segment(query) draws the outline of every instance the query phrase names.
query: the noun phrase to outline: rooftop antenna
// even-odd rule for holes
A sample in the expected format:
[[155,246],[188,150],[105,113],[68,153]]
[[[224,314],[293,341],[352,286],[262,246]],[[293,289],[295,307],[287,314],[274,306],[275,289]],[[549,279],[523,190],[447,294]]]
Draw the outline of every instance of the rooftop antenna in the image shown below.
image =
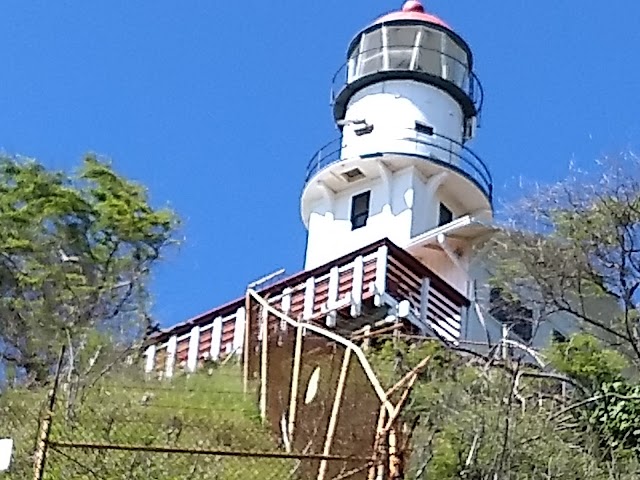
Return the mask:
[[254,289],[257,287],[262,286],[267,283],[284,274],[287,271],[283,268],[282,268],[255,281],[248,284],[247,289]]

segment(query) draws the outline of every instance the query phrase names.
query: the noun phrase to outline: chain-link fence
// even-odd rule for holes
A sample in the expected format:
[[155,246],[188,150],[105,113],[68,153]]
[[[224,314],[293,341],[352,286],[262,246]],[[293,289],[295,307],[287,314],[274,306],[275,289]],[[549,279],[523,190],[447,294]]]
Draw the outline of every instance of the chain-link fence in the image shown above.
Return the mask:
[[387,382],[382,386],[360,347],[312,322],[296,322],[271,307],[256,294],[249,297],[244,362],[234,354],[218,361],[207,362],[195,373],[182,372],[163,380],[144,373],[137,363],[114,367],[108,374],[92,379],[66,375],[64,365],[53,384],[39,390],[15,389],[0,396],[0,437],[14,438],[15,450],[10,470],[3,475],[7,480],[28,479],[141,479],[236,479],[243,478],[336,480],[340,479],[375,480],[403,478],[404,447],[401,414],[408,390],[402,382],[389,392]]
[[9,391],[0,393],[0,437],[13,440],[13,450],[11,458],[10,470],[6,472],[0,472],[0,478],[14,480],[28,478],[33,468],[33,455],[41,417],[45,409],[46,394],[41,391]]
[[[245,382],[257,387],[262,418],[279,437],[287,451],[303,454],[358,456],[369,459],[370,467],[354,473],[352,478],[367,480],[390,478],[401,478],[403,469],[402,434],[400,414],[406,397],[401,394],[407,389],[401,384],[396,389],[395,404],[384,389],[361,349],[353,343],[313,322],[298,322],[284,315],[251,291],[249,297]],[[338,465],[320,462],[307,472],[307,478],[336,478],[339,474]]]
[[[1,477],[10,480],[33,478],[62,479],[234,479],[247,478],[284,479],[316,478],[321,465],[327,472],[326,479],[351,478],[369,468],[371,460],[363,456],[315,454],[311,451],[288,452],[278,435],[260,417],[258,398],[254,393],[244,391],[241,366],[230,356],[225,364],[210,363],[197,374],[176,375],[170,382],[147,378],[136,367],[127,367],[89,384],[72,385],[63,381],[46,391],[14,390],[0,397],[0,438],[14,438],[15,448],[10,469]],[[57,396],[50,416],[48,402],[54,388]],[[34,465],[42,464],[44,447],[47,458],[41,473],[34,470]]]

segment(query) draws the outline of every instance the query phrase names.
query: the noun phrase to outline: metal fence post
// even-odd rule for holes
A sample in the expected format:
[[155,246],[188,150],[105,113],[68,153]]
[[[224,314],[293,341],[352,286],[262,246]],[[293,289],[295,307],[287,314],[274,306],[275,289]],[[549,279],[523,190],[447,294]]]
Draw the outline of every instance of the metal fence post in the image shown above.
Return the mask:
[[40,424],[40,428],[34,458],[34,480],[42,480],[46,463],[47,453],[53,417],[53,412],[55,405],[61,370],[66,348],[63,346],[59,355],[53,386],[49,392],[47,398],[47,408]]

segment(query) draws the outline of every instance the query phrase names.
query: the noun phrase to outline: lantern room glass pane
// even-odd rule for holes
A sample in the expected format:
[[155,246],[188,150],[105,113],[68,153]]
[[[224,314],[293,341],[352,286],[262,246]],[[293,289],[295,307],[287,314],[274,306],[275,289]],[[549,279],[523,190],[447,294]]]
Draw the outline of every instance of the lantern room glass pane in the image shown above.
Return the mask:
[[378,29],[364,35],[362,39],[358,64],[356,71],[356,77],[359,77],[374,73],[382,70],[383,64],[382,37],[382,30]]
[[446,36],[443,40],[443,67],[443,78],[453,83],[459,87],[464,88],[468,80],[468,60],[466,52],[458,45]]
[[416,38],[420,32],[419,28],[411,26],[401,26],[397,27],[388,27],[385,29],[387,37],[387,68],[393,70],[408,70],[412,69],[412,60],[416,42]]
[[409,26],[391,26],[386,28],[387,40],[387,44],[390,48],[401,47],[413,47],[415,44],[416,37],[420,29],[419,27]]
[[436,76],[442,76],[442,55],[441,46],[443,34],[440,32],[424,28],[421,36],[419,56],[416,69],[423,72]]

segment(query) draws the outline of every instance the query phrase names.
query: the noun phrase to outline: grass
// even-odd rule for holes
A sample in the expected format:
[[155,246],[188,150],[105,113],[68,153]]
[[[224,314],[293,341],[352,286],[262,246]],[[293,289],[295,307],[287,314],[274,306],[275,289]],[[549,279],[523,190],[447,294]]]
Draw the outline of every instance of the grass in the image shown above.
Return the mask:
[[[277,451],[277,445],[272,436],[261,424],[254,395],[245,396],[242,391],[241,373],[237,366],[226,366],[190,376],[182,375],[169,381],[145,380],[136,373],[122,372],[106,377],[85,393],[77,397],[72,408],[67,408],[68,398],[62,387],[56,407],[51,437],[52,442],[88,443],[93,444],[238,452],[256,452]],[[207,455],[53,447],[50,451],[44,478],[50,480],[85,479],[204,479],[226,480],[252,478],[290,478],[297,467],[293,460]],[[0,396],[0,438],[14,438],[16,449],[12,467],[1,479],[14,480],[32,478],[33,453],[38,427],[38,419],[46,398],[46,391],[15,390]]]

